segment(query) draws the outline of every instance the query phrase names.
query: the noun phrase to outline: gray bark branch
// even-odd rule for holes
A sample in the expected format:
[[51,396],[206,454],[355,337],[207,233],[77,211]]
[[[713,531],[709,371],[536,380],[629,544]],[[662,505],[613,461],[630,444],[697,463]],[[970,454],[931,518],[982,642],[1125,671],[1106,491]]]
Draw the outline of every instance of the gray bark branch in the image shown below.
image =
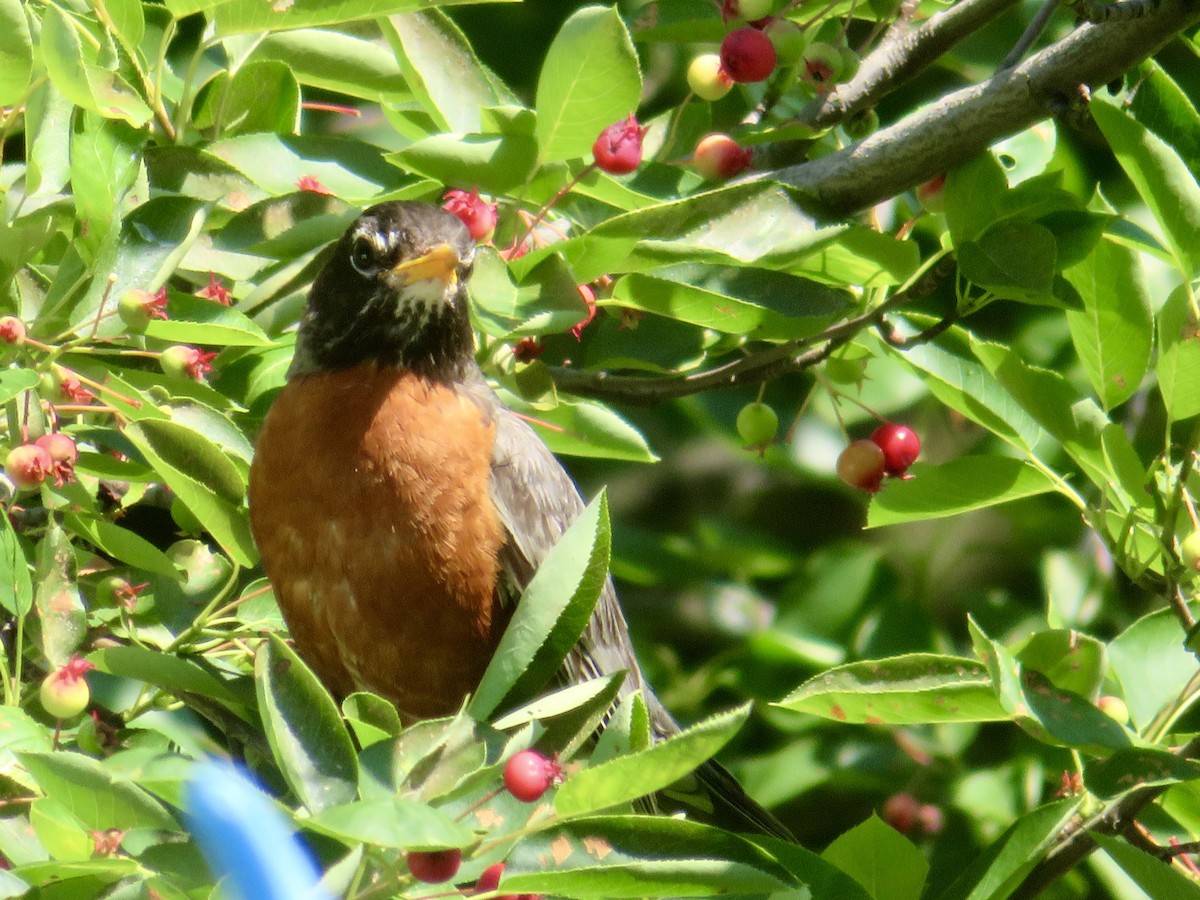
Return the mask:
[[814,212],[838,219],[887,199],[971,158],[992,144],[1049,117],[1055,106],[1073,101],[1081,84],[1093,87],[1106,84],[1157,51],[1179,32],[1200,22],[1200,4],[1191,0],[1164,0],[1158,9],[1134,20],[1082,25],[1062,40],[983,83],[957,91],[852,146],[828,156],[763,175],[798,188],[809,200]]

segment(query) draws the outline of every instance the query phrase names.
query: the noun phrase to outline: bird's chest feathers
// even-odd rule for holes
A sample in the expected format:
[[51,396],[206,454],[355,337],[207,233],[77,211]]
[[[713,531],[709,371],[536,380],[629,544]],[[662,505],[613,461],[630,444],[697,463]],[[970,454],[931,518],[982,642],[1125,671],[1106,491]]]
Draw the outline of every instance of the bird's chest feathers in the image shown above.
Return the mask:
[[[503,623],[496,614],[494,595],[502,533],[489,493],[494,426],[483,409],[455,389],[405,372],[365,366],[306,376],[289,384],[275,402],[259,440],[251,483],[251,510],[256,540],[288,621],[301,645],[305,631],[333,633],[352,683],[373,688],[403,703],[404,686],[384,684],[417,653],[429,659],[430,641],[443,640],[459,654],[490,653]],[[364,639],[386,633],[389,641],[368,651]],[[467,680],[481,673],[477,666],[467,665]],[[430,671],[424,680],[441,678]]]

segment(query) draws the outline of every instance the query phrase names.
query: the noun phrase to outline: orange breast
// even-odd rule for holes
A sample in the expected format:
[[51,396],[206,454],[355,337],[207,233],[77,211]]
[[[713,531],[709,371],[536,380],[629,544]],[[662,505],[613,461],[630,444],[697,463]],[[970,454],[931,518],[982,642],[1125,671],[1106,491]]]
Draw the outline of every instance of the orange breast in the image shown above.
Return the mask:
[[477,684],[497,644],[504,622],[494,598],[502,531],[488,493],[493,427],[483,410],[454,390],[414,375],[365,365],[346,370],[304,376],[289,383],[274,403],[260,435],[250,479],[251,524],[264,564],[299,652],[333,691],[343,695],[357,689],[371,690],[392,700],[407,720],[452,713]]

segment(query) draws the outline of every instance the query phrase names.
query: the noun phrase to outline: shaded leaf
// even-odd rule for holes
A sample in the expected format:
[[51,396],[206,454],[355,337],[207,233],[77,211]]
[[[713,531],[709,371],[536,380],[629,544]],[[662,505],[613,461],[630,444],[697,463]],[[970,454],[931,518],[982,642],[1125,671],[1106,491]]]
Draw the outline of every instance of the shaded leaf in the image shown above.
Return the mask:
[[83,755],[71,753],[37,753],[23,752],[18,754],[20,760],[46,795],[58,801],[90,829],[102,832],[111,828],[126,830],[133,828],[147,828],[177,832],[182,829],[160,803],[135,784],[120,780],[99,762]]

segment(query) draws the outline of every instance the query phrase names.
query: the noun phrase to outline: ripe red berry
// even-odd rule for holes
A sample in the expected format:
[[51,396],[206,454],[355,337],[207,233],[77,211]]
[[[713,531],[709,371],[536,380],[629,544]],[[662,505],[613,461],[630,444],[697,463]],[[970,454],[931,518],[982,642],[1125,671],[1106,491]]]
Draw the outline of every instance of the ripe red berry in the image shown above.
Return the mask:
[[724,134],[709,134],[699,141],[693,154],[692,163],[694,169],[707,180],[723,180],[739,173],[750,166],[752,151],[748,148],[743,148],[729,136]]
[[19,319],[13,316],[0,317],[0,341],[8,344],[19,345],[24,344],[27,332],[25,324]]
[[443,197],[443,208],[459,218],[466,226],[473,240],[479,243],[490,241],[493,235],[497,221],[497,204],[483,201],[476,188],[469,193],[458,189],[451,189]]
[[900,477],[918,457],[921,449],[920,441],[915,432],[905,426],[892,423],[887,423],[877,428],[870,438],[884,453],[884,468],[887,474]]
[[920,806],[917,800],[912,794],[904,792],[891,795],[885,802],[882,812],[882,816],[885,821],[902,834],[909,834],[917,823]]
[[462,863],[462,853],[458,848],[434,851],[410,851],[406,856],[406,863],[412,876],[421,882],[438,884],[448,881],[456,875]]
[[872,441],[863,439],[854,441],[841,452],[836,464],[837,476],[846,484],[874,493],[880,489],[885,472],[885,460],[883,450]]
[[53,717],[61,719],[70,718],[82,712],[86,707],[90,699],[90,690],[84,677],[85,673],[95,667],[92,662],[73,656],[65,665],[49,674],[42,683],[39,692],[39,698],[46,711]]
[[18,489],[34,489],[43,483],[53,472],[54,462],[50,454],[44,447],[33,444],[26,444],[13,448],[7,455],[4,466],[6,474]]
[[52,472],[56,486],[61,486],[74,477],[74,466],[78,458],[78,450],[74,440],[61,432],[41,435],[35,442],[35,445],[43,448],[48,452],[52,460]]
[[722,66],[735,82],[748,83],[763,81],[771,75],[776,65],[776,51],[771,41],[763,32],[751,27],[745,27],[734,30],[725,36],[720,49],[720,58]]
[[505,767],[503,777],[505,787],[512,796],[523,802],[533,802],[541,798],[551,785],[561,777],[561,766],[555,761],[534,750],[523,750],[511,757]]
[[500,879],[506,867],[505,863],[499,862],[490,866],[483,871],[475,885],[473,893],[478,894],[495,891],[499,885]]
[[596,165],[604,172],[615,175],[627,174],[635,171],[642,161],[644,131],[637,121],[634,115],[630,114],[628,118],[615,123],[604,129],[593,144],[593,154]]
[[690,89],[701,99],[711,101],[719,100],[728,94],[734,84],[733,80],[721,65],[720,57],[713,53],[705,53],[694,58],[687,71],[687,79]]

